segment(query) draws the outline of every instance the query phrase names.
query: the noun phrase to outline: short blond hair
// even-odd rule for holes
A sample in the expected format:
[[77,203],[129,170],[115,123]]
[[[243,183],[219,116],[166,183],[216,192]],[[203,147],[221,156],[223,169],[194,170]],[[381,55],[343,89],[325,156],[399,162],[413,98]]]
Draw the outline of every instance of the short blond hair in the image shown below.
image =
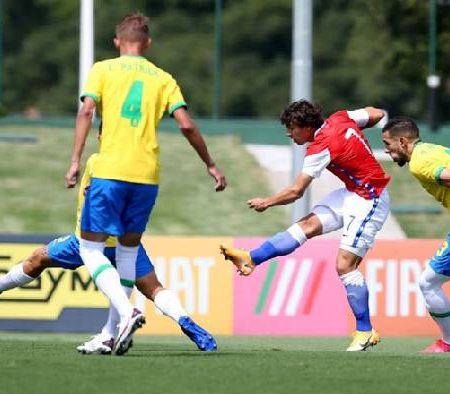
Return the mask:
[[148,40],[149,36],[149,18],[139,12],[135,12],[127,15],[123,17],[121,21],[117,24],[116,29],[116,37],[123,40],[131,42],[135,42],[144,41]]

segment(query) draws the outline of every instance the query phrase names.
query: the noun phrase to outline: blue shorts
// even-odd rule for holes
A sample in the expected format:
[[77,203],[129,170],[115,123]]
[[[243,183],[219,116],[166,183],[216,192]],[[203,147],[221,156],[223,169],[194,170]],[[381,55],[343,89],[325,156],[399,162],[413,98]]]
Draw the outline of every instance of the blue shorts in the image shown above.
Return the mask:
[[[75,269],[83,265],[82,259],[79,253],[79,242],[77,238],[74,234],[71,234],[66,236],[58,238],[50,242],[47,246],[47,252],[52,261],[61,267],[67,269]],[[143,246],[140,243],[136,264],[136,278],[142,277],[154,271],[154,267]],[[106,247],[104,253],[104,254],[111,262],[115,267],[115,247]]]
[[115,180],[92,178],[90,186],[87,190],[85,201],[81,217],[81,230],[87,232],[100,233],[117,236],[127,233],[142,233],[144,232],[158,193],[158,185],[143,184],[133,183]]
[[435,254],[432,258],[430,262],[430,266],[436,273],[447,276],[450,276],[450,233],[449,233],[441,248],[438,249]]

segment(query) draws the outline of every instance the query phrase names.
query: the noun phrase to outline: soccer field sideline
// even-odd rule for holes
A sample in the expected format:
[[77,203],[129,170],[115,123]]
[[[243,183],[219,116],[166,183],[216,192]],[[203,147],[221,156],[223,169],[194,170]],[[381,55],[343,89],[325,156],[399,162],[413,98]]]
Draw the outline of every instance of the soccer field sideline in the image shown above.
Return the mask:
[[431,338],[384,338],[380,345],[366,352],[358,353],[348,353],[344,351],[349,339],[342,337],[337,338],[261,337],[218,337],[219,352],[207,354],[197,351],[187,339],[181,336],[168,337],[150,336],[136,337],[135,345],[127,355],[121,357],[113,356],[82,356],[75,351],[75,346],[87,337],[78,335],[10,333],[3,332],[0,341],[0,363],[2,367],[2,394],[33,393],[145,393],[149,392],[182,393],[371,393],[444,393],[450,389],[450,384],[441,377],[446,376],[450,360],[446,355],[421,354],[417,351],[431,342]]

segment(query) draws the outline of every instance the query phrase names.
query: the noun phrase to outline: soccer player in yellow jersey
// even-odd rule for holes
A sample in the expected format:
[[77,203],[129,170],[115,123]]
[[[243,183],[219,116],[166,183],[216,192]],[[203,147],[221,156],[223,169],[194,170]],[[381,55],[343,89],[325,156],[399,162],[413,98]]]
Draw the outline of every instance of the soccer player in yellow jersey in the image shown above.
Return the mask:
[[[404,117],[394,119],[387,123],[383,129],[382,136],[385,147],[385,151],[400,167],[408,163],[410,172],[420,183],[425,190],[450,211],[450,148],[443,146],[421,142],[418,127],[412,119]],[[450,238],[450,233],[442,247],[437,251],[420,277],[419,285],[425,300],[428,311],[441,330],[443,337],[422,351],[435,353],[450,352],[450,302],[442,289],[442,285],[450,279],[450,250],[449,246]]]
[[174,117],[184,135],[205,164],[208,172],[215,180],[215,191],[222,191],[226,185],[225,177],[217,167],[209,154],[205,143],[198,129],[186,110],[186,104],[177,83],[173,77],[147,60],[143,56],[150,43],[148,18],[137,13],[125,16],[117,26],[114,44],[120,53],[119,57],[95,63],[90,72],[82,97],[83,104],[76,121],[75,137],[71,164],[65,178],[66,187],[74,187],[78,181],[81,157],[87,135],[91,127],[93,111],[96,107],[101,115],[103,126],[102,141],[98,157],[93,169],[93,177],[87,193],[81,219],[80,254],[91,276],[117,309],[121,318],[114,350],[118,354],[132,335],[145,321],[141,312],[133,308],[120,282],[118,273],[103,254],[105,242],[109,235],[117,236],[116,261],[118,269],[130,280],[135,277],[135,264],[139,243],[157,196],[159,177],[159,148],[156,129],[165,111]]
[[[45,246],[39,247],[21,263],[11,268],[9,272],[0,277],[0,293],[30,283],[40,276],[45,269],[54,267],[74,270],[84,264],[79,253],[79,228],[81,212],[84,201],[84,193],[91,181],[92,169],[98,155],[93,153],[88,159],[80,185],[78,200],[76,232],[56,239]],[[169,289],[165,289],[158,280],[153,265],[142,244],[140,244],[136,264],[136,286],[148,299],[152,300],[159,310],[179,324],[181,329],[197,346],[200,351],[214,351],[217,347],[215,340],[208,332],[194,322],[184,309],[175,293]],[[108,319],[102,330],[88,341],[77,347],[78,352],[85,354],[110,354],[112,350],[119,320],[117,311],[112,305],[109,310]],[[116,238],[109,237],[103,254],[115,264],[115,254]],[[123,285],[132,289],[134,282],[121,277],[123,273],[119,272]],[[121,354],[125,353],[132,344],[131,340],[121,350]]]

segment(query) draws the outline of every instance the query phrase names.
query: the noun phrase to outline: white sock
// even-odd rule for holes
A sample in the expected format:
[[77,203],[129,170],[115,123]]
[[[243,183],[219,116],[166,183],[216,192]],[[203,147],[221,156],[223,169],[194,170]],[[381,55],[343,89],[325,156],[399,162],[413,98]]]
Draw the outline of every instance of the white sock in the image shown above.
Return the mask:
[[359,286],[363,286],[364,284],[364,278],[362,274],[359,270],[355,270],[348,273],[339,276],[339,277],[342,282],[344,286],[352,285]]
[[11,270],[0,278],[0,292],[8,290],[25,285],[31,282],[36,279],[24,273],[23,268],[23,262],[9,269]]
[[128,287],[132,289],[134,285],[136,277],[136,263],[139,247],[139,246],[134,247],[130,247],[124,246],[117,242],[116,249],[116,262],[117,270],[121,279],[121,282],[124,287]]
[[[116,308],[111,304],[109,308],[108,318],[101,332],[105,337],[111,338],[115,338],[117,333],[117,328],[120,321],[120,316]],[[133,288],[125,287],[123,285],[123,289],[129,298],[132,292]]]
[[307,238],[303,230],[298,223],[295,223],[289,227],[286,231],[299,243],[298,247],[304,244],[307,240]]
[[450,345],[450,303],[442,288],[443,283],[449,281],[450,277],[436,273],[432,268],[428,265],[423,272],[419,280],[419,285],[426,302],[426,306],[431,316],[441,329],[443,341]]
[[121,318],[126,318],[133,312],[133,307],[122,288],[119,275],[110,262],[103,254],[104,246],[104,242],[97,242],[80,239],[80,254],[86,267],[97,286],[109,299],[117,310]]
[[117,327],[120,321],[120,316],[117,311],[117,310],[114,306],[110,305],[109,309],[108,318],[101,332],[105,337],[111,338],[115,338],[116,336]]
[[178,323],[180,318],[184,316],[188,316],[187,312],[183,308],[178,298],[173,291],[167,289],[163,289],[158,292],[155,297],[154,302],[155,306],[165,315],[171,318]]

